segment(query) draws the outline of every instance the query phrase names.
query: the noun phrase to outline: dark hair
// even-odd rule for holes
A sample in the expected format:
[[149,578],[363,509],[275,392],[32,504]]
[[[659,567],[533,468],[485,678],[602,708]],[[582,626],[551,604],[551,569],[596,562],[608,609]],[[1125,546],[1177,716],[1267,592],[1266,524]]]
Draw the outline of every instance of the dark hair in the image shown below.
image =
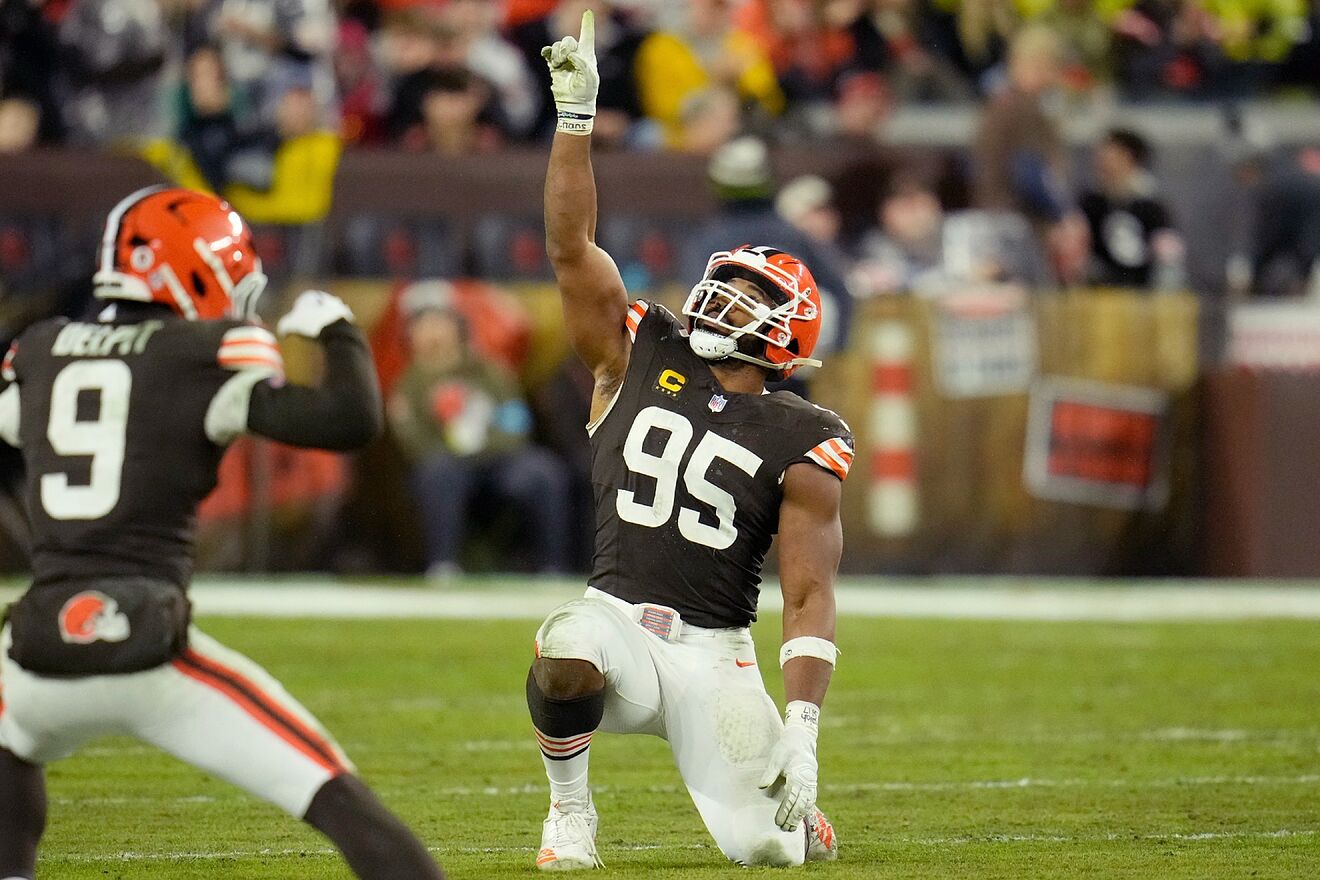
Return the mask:
[[1126,151],[1137,165],[1143,168],[1148,168],[1152,157],[1152,152],[1148,141],[1134,130],[1123,128],[1113,128],[1106,134],[1106,141],[1115,145]]

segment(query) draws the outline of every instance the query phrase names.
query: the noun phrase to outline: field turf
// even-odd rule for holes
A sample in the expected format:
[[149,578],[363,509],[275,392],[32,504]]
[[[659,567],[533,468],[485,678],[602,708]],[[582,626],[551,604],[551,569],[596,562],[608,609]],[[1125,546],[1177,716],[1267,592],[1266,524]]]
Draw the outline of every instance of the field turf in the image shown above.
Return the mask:
[[[813,878],[1320,878],[1320,625],[1314,622],[1148,623],[1044,623],[844,618],[840,626],[841,662],[823,715],[821,801],[843,840],[840,862],[804,869]],[[535,624],[529,621],[315,621],[215,618],[200,621],[208,632],[265,665],[331,729],[384,800],[409,820],[455,878],[529,878],[548,796],[524,706],[523,687]],[[38,876],[45,878],[345,878],[350,875],[318,836],[274,809],[129,740],[105,740],[49,770],[51,816]],[[601,735],[592,747],[604,877],[717,878],[765,874],[729,866],[707,836],[659,739]],[[762,667],[777,698],[777,617],[757,624]]]

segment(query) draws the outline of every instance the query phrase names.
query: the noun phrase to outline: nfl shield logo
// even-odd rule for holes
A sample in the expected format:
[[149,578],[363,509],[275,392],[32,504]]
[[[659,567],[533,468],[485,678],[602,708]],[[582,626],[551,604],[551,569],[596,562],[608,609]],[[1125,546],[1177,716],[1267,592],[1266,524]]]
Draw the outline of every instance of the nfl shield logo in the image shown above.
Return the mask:
[[717,413],[722,411],[727,404],[728,400],[723,396],[719,394],[714,394],[710,400],[708,405],[710,410]]

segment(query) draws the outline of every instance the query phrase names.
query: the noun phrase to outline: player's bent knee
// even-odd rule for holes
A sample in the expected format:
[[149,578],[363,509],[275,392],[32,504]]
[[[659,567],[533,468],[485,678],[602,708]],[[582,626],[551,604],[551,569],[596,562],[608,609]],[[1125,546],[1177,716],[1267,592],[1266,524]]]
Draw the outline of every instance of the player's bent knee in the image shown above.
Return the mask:
[[601,629],[615,622],[601,617],[600,610],[584,600],[578,600],[568,603],[555,610],[542,624],[536,637],[537,660],[571,660],[584,661],[595,667],[598,671],[604,668],[604,657],[601,645]]
[[605,683],[604,676],[594,664],[586,660],[539,658],[532,665],[532,675],[539,690],[546,698],[563,700],[592,695],[603,690]]

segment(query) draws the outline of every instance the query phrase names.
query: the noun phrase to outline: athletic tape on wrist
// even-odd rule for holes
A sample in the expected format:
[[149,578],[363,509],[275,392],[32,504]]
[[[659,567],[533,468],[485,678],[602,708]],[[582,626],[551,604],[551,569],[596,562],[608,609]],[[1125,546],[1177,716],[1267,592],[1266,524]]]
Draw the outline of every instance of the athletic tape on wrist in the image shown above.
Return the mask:
[[835,644],[823,638],[812,636],[799,636],[784,642],[781,648],[779,660],[781,668],[791,659],[798,657],[812,657],[823,660],[834,666],[839,652]]
[[594,124],[594,116],[586,114],[563,110],[559,110],[557,114],[558,118],[557,129],[561,132],[574,135],[589,135],[592,131]]
[[785,710],[785,726],[798,725],[806,727],[814,734],[818,731],[819,723],[820,708],[815,704],[807,701],[796,700],[788,703]]

